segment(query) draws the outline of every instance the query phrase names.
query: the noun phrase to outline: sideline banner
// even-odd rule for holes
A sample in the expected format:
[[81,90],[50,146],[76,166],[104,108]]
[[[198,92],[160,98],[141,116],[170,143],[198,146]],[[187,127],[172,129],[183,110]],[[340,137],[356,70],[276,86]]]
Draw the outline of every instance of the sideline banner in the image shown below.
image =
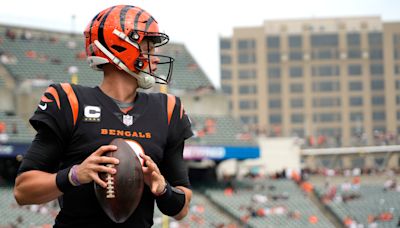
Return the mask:
[[234,158],[239,159],[260,158],[260,152],[258,147],[220,147],[214,146],[216,147],[202,146],[185,146],[183,155],[185,160],[199,160],[203,159],[222,160]]
[[16,143],[7,143],[5,144],[0,144],[0,158],[3,157],[15,157],[18,155],[24,155],[28,148],[29,148],[30,144]]

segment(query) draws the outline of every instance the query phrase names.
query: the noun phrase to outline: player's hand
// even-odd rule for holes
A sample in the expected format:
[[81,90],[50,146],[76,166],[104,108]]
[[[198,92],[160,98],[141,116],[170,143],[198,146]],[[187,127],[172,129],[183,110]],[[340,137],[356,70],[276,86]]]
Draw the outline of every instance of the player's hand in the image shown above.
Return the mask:
[[165,187],[166,184],[165,179],[161,173],[156,163],[148,156],[144,154],[140,153],[140,157],[144,160],[144,165],[142,168],[144,176],[144,181],[146,185],[148,185],[151,191],[155,196],[159,195],[164,191]]
[[99,172],[103,172],[112,174],[116,174],[116,170],[117,169],[105,166],[104,164],[117,164],[120,162],[117,158],[102,156],[105,152],[112,151],[117,151],[117,147],[114,145],[105,145],[100,147],[88,157],[79,165],[76,167],[76,171],[78,179],[81,184],[90,183],[88,182],[94,181],[101,186],[105,188],[107,185],[98,175]]

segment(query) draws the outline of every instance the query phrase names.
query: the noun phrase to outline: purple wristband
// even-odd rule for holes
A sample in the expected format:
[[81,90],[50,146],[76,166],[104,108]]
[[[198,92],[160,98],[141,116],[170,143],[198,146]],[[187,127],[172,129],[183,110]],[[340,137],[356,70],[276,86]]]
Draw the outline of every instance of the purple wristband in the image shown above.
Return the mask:
[[81,185],[81,184],[78,179],[76,172],[76,169],[77,165],[74,165],[71,170],[71,179],[73,183],[74,186],[78,186]]

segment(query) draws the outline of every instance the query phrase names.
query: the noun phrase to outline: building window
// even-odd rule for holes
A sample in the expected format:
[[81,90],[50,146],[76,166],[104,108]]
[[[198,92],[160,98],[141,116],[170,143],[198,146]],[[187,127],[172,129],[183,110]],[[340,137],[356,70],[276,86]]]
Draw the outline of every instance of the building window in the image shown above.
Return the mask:
[[350,91],[362,91],[363,89],[363,87],[362,82],[358,81],[351,81],[353,82],[349,82],[349,85]]
[[394,49],[393,54],[394,59],[396,60],[400,59],[400,50],[398,49]]
[[238,40],[238,48],[239,50],[248,49],[254,49],[256,48],[256,44],[255,40]]
[[270,83],[269,82],[268,89],[269,94],[277,94],[281,92],[281,84],[279,83]]
[[362,106],[363,104],[363,98],[359,96],[355,97],[350,97],[350,105],[353,106]]
[[268,106],[269,108],[274,109],[281,108],[281,100],[279,99],[271,99],[270,101],[269,99]]
[[289,36],[289,47],[292,48],[301,48],[302,46],[302,37],[299,35],[293,35]]
[[384,121],[386,118],[385,112],[373,112],[372,117],[373,115],[372,119],[376,121]]
[[293,93],[302,93],[303,91],[303,84],[299,83],[294,83],[290,84],[290,92]]
[[349,51],[348,49],[348,53],[347,55],[349,59],[360,59],[361,57],[361,50],[357,49],[350,49]]
[[221,61],[220,59],[221,63],[222,64],[231,64],[232,60],[230,55],[221,55]]
[[258,122],[258,117],[256,116],[250,115],[252,116],[240,116],[241,122],[244,124],[257,124]]
[[400,65],[395,65],[394,68],[394,73],[396,74],[400,74]]
[[231,49],[231,40],[227,39],[220,39],[220,48],[224,50],[227,50]]
[[369,46],[381,46],[383,42],[382,35],[382,33],[378,32],[370,32],[368,35],[368,42]]
[[375,60],[382,60],[383,58],[383,51],[382,49],[378,49],[374,48],[376,49],[371,49],[369,53],[370,59]]
[[325,49],[317,49],[312,52],[312,58],[317,60],[319,59],[321,60],[334,59],[338,58],[338,54],[337,50]]
[[301,61],[303,57],[303,53],[300,51],[290,51],[289,55],[289,59],[292,61]]
[[363,121],[363,114],[360,112],[353,112],[351,113],[350,114],[350,120],[353,121]]
[[381,76],[384,74],[384,68],[382,64],[371,64],[370,67],[370,71],[371,75],[375,75],[376,77],[376,75]]
[[335,81],[324,81],[320,82],[314,82],[313,85],[313,91],[316,92],[325,92],[340,91],[340,86],[339,82]]
[[256,85],[243,85],[239,87],[239,93],[243,95],[244,94],[255,94],[257,93],[257,89]]
[[221,79],[225,80],[229,80],[232,79],[232,71],[230,70],[221,70]]
[[362,66],[359,64],[352,64],[348,66],[348,75],[354,76],[358,76],[362,74]]
[[384,81],[382,80],[372,80],[371,83],[371,90],[383,90],[384,88]]
[[302,108],[304,106],[304,102],[302,98],[293,98],[292,100],[291,98],[290,105],[291,103],[291,108]]
[[257,107],[257,102],[253,100],[241,100],[239,103],[239,107],[241,110],[256,109]]
[[398,32],[397,34],[393,34],[393,45],[396,46],[400,44],[400,35]]
[[300,66],[291,66],[289,70],[290,77],[302,77],[303,75],[303,68]]
[[360,34],[358,33],[350,33],[348,34],[347,35],[347,42],[348,46],[355,46],[359,47],[361,44]]
[[395,83],[397,91],[398,90],[400,89],[400,80],[396,80]]
[[377,106],[381,106],[385,104],[385,97],[383,96],[373,96],[371,100],[372,100],[371,103],[372,101],[372,105]]
[[228,85],[222,85],[221,88],[223,92],[223,93],[231,95],[229,94],[232,94],[232,86]]
[[268,52],[267,59],[268,63],[280,63],[281,59],[280,53],[278,52]]
[[280,37],[278,36],[270,36],[268,37],[267,38],[267,46],[268,48],[272,48],[279,49],[280,47]]
[[271,78],[280,78],[281,76],[281,68],[279,67],[268,67],[268,77]]
[[255,74],[257,74],[256,70],[239,70],[239,79],[255,79],[257,75]]
[[255,53],[240,53],[239,56],[238,60],[240,64],[244,64],[255,63],[256,61],[256,57]]
[[319,35],[311,35],[311,46],[314,47],[337,47],[338,45],[338,35],[336,34],[325,34],[321,35],[317,34]]
[[291,116],[291,122],[294,123],[301,123],[304,121],[304,117],[303,114],[297,113],[293,114]]
[[338,113],[318,113],[313,115],[314,121],[315,122],[333,122],[340,121],[341,119],[340,114]]
[[272,124],[281,124],[282,122],[282,116],[278,114],[273,114],[269,116],[269,122]]
[[324,77],[329,76],[338,76],[340,72],[340,69],[338,65],[322,65],[318,66],[313,66],[312,69],[312,75],[315,76],[320,76]]
[[336,97],[322,97],[320,98],[314,98],[313,101],[313,107],[339,107],[341,105],[341,101],[340,98]]

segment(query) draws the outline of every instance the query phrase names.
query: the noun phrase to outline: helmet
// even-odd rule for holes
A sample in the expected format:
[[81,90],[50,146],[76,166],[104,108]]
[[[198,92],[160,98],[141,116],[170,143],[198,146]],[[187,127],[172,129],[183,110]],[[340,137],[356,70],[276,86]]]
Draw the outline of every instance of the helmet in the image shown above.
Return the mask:
[[[167,56],[150,53],[146,50],[142,50],[140,44],[143,40],[148,46],[151,41],[153,47],[159,47],[168,43],[169,38],[166,34],[159,32],[158,22],[147,12],[139,7],[128,5],[116,5],[108,8],[100,12],[93,18],[84,31],[86,52],[88,57],[87,59],[90,66],[96,70],[102,70],[102,66],[107,63],[111,63],[121,70],[125,71],[137,79],[139,87],[147,89],[153,86],[156,82],[162,84],[168,84],[171,78],[174,58]],[[158,65],[165,64],[169,67],[160,67],[167,72],[157,74],[152,70],[150,58],[151,56],[159,58]]]

